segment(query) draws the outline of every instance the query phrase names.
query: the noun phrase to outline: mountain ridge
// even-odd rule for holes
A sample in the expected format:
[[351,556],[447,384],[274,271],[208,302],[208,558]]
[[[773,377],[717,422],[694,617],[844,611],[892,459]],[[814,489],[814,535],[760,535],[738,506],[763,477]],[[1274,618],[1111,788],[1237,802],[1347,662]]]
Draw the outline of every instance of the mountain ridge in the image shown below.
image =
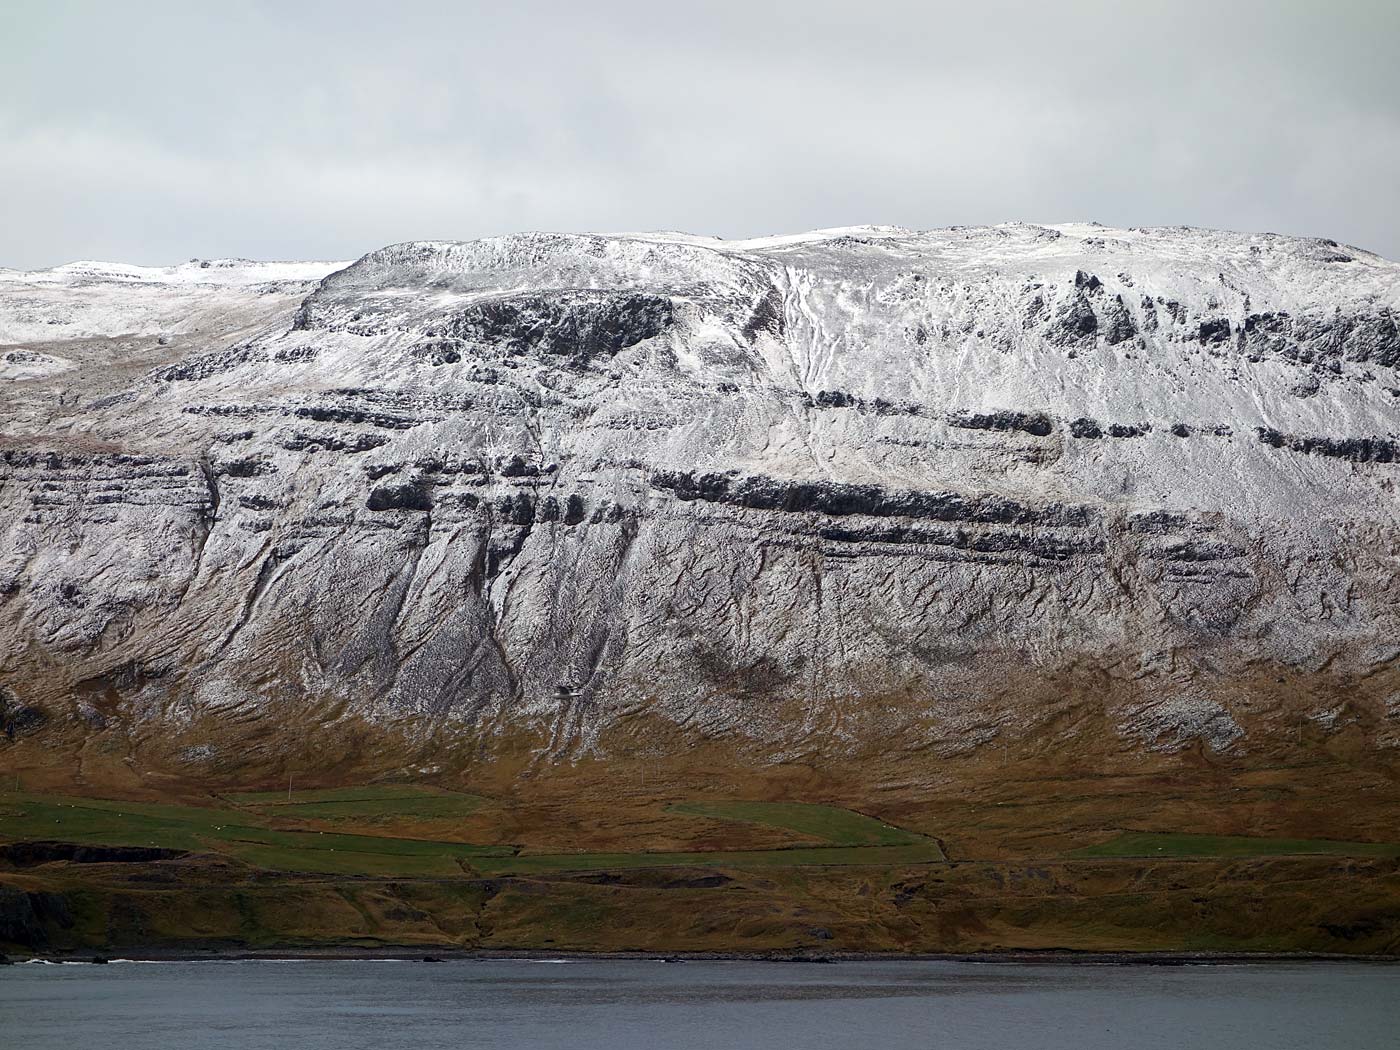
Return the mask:
[[[1299,674],[1361,677],[1364,714],[1379,744],[1397,736],[1394,464],[1400,411],[1400,266],[1329,241],[1184,229],[1012,225],[927,231],[858,227],[734,242],[671,234],[536,234],[390,245],[349,264],[190,264],[132,278],[133,268],[72,264],[55,282],[0,280],[0,347],[10,383],[2,515],[9,539],[0,627],[10,644],[0,675],[17,704],[81,720],[83,683],[98,679],[113,722],[299,702],[395,723],[405,716],[478,728],[522,721],[547,733],[551,755],[587,752],[614,721],[640,705],[678,724],[785,750],[822,724],[959,750],[1011,734],[1028,700],[978,702],[977,691],[1087,663],[1124,690],[1116,730],[1143,747],[1247,747],[1234,679],[1274,663]],[[873,729],[851,729],[843,707],[890,706]],[[754,708],[759,695],[803,711],[790,723]],[[265,678],[275,651],[279,685],[239,685]]]

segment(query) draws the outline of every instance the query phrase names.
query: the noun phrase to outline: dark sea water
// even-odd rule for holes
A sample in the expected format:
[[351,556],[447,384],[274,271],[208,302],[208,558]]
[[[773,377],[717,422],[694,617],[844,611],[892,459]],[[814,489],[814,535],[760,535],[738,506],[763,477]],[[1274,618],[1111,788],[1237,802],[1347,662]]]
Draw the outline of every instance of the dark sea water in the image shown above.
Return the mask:
[[743,962],[495,961],[367,961],[116,963],[109,965],[19,965],[0,968],[0,1050],[186,1050],[327,1050],[508,1047],[535,1050],[695,1050],[699,1048],[1032,1050],[1100,1048],[1390,1050],[1400,1047],[1400,967],[1356,964],[1264,964],[1173,967],[922,962],[846,962],[830,965]]

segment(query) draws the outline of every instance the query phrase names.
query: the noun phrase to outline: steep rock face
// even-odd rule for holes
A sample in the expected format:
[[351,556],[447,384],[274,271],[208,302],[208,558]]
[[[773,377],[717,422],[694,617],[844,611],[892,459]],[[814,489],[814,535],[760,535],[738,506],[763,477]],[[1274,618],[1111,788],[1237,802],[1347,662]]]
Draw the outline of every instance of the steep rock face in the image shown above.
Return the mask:
[[[269,274],[243,264],[121,278],[105,270],[0,276],[0,346],[8,420],[0,454],[0,676],[9,708],[87,722],[176,723],[209,714],[236,720],[288,704],[399,724],[538,730],[552,754],[579,754],[618,720],[644,710],[691,734],[740,737],[782,757],[817,737],[959,753],[1034,727],[1037,680],[1101,690],[1112,731],[1136,748],[1246,750],[1303,717],[1327,729],[1359,720],[1376,750],[1400,744],[1399,266],[1329,242],[1189,230],[1017,225],[924,232],[872,227],[734,243],[680,235],[544,236],[389,246],[354,263]],[[1257,686],[1300,676],[1336,684],[1295,694]],[[50,338],[47,316],[82,319],[75,337]]]

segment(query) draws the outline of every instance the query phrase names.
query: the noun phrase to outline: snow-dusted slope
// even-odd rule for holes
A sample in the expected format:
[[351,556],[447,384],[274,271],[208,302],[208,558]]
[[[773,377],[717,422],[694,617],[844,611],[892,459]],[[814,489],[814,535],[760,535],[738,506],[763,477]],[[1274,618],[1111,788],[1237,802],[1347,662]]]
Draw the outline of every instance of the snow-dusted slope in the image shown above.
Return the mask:
[[9,377],[0,518],[0,676],[14,703],[105,718],[238,717],[292,703],[348,716],[541,729],[558,752],[585,747],[619,718],[642,710],[698,735],[732,734],[789,755],[813,735],[960,751],[1016,734],[1048,689],[1099,694],[1112,731],[1142,747],[1239,749],[1297,716],[1327,728],[1361,719],[1375,747],[1400,743],[1400,496],[1400,265],[1331,242],[1200,230],[1017,225],[924,232],[868,227],[732,243],[678,234],[513,237],[392,245],[351,264],[237,264],[152,270],[81,263],[42,275],[0,274],[0,356]]
[[[0,381],[54,376],[86,367],[91,379],[105,381],[91,370],[106,367],[126,375],[160,361],[177,360],[185,354],[249,336],[285,313],[289,303],[300,300],[318,280],[347,263],[261,263],[244,260],[196,260],[176,266],[159,268],[97,262],[79,262],[41,271],[0,270]],[[80,378],[69,374],[66,383]]]

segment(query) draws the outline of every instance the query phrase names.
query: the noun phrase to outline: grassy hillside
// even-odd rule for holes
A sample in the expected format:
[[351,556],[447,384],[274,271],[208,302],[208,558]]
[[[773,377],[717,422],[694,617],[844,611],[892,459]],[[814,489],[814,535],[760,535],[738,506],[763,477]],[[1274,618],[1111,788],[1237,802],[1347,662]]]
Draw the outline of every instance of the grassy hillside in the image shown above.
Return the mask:
[[[422,787],[400,785],[302,793],[288,801],[275,793],[225,793],[231,808],[165,804],[0,792],[0,841],[51,840],[78,843],[164,848],[224,856],[275,872],[440,877],[468,874],[495,874],[650,867],[778,867],[911,864],[944,860],[935,841],[835,807],[760,803],[678,804],[667,809],[786,828],[815,836],[832,845],[777,849],[601,852],[526,852],[510,844],[479,844],[418,838],[396,833],[395,823],[469,815],[488,802],[477,796],[452,794]],[[350,824],[371,825],[370,833],[352,834],[319,826]]]
[[[1208,750],[1148,751],[1117,734],[1096,703],[1048,688],[1026,704],[1026,743],[996,737],[980,747],[900,750],[896,743],[852,751],[836,724],[782,759],[733,739],[697,737],[645,714],[582,754],[546,760],[548,741],[532,735],[411,737],[317,711],[290,710],[252,722],[195,721],[177,733],[138,733],[116,725],[95,735],[78,723],[54,719],[46,735],[0,742],[6,792],[0,792],[0,943],[0,951],[166,945],[416,944],[596,949],[975,951],[1020,948],[1400,952],[1400,750],[1379,748],[1372,730],[1318,735],[1308,722],[1284,745],[1217,754]],[[61,851],[40,864],[22,849],[7,860],[5,844],[49,842],[165,848],[181,855],[117,863]],[[216,739],[225,758],[191,765],[185,750]]]
[[[633,849],[542,849],[561,835],[530,830],[551,810],[505,798],[451,791],[435,785],[395,784],[284,792],[226,791],[179,803],[22,792],[0,793],[0,950],[192,946],[421,945],[592,950],[965,951],[1028,948],[1383,952],[1400,950],[1400,844],[1264,836],[1199,835],[1174,831],[1088,834],[1018,860],[966,859],[967,843],[954,835],[950,862],[939,838],[833,804],[700,799],[630,802],[573,822],[580,841],[608,841],[632,833]],[[16,843],[159,848],[181,852],[163,859],[115,862],[92,850],[82,859],[40,861],[5,847]],[[500,829],[526,830],[521,843]]]

